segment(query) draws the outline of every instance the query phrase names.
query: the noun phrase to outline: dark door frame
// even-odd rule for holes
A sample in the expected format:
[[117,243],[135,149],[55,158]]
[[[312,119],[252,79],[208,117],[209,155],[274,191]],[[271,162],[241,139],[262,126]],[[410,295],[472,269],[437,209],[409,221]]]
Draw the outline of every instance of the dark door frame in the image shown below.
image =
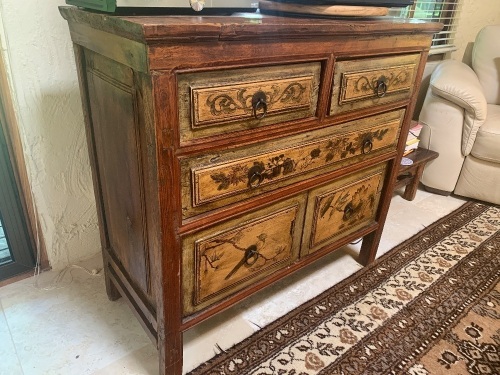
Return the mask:
[[25,272],[32,270],[35,266],[35,255],[25,219],[13,171],[5,137],[2,127],[0,130],[0,220],[3,226],[3,230],[6,237],[12,260],[4,264],[0,265],[0,280],[4,280]]
[[[7,73],[4,56],[0,54],[0,130],[4,144],[0,148],[0,152],[5,153],[0,158],[9,161],[2,166],[4,175],[10,175],[10,183],[14,188],[14,192],[2,198],[2,194],[0,191],[0,200],[11,200],[10,205],[17,211],[18,219],[25,224],[21,226],[25,243],[31,250],[31,255],[25,256],[14,255],[15,261],[19,261],[19,267],[3,268],[8,265],[0,266],[0,286],[6,283],[3,276],[8,275],[10,276],[32,270],[35,264],[31,266],[30,260],[35,263],[38,259],[38,265],[42,271],[50,268],[47,256],[44,239],[40,229],[38,217],[32,197],[31,188],[28,177],[21,140],[19,134]],[[20,234],[7,234],[8,242],[23,243],[17,238]],[[12,226],[5,223],[6,228]],[[13,248],[19,246],[12,243]],[[16,278],[7,280],[7,283]],[[0,181],[4,182],[4,176]],[[4,217],[4,221],[10,221]],[[35,232],[37,240],[35,241]]]

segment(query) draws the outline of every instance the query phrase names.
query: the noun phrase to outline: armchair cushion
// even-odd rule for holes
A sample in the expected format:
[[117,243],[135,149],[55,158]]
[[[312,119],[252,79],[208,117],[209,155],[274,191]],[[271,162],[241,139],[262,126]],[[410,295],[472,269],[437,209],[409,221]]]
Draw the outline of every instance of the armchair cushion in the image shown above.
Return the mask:
[[500,163],[500,105],[489,105],[488,106],[488,118],[478,131],[474,145],[471,152],[472,155],[479,159],[496,163]]
[[500,25],[491,25],[483,28],[478,34],[475,41],[472,54],[472,66],[483,88],[483,92],[488,104],[500,104]]
[[477,131],[485,121],[487,113],[487,105],[486,100],[482,91],[483,89],[476,75],[472,69],[463,63],[453,60],[446,60],[437,66],[431,77],[430,88],[433,94],[441,97],[450,101],[464,109],[464,118],[462,134],[462,142],[461,149],[464,156],[469,155],[475,140]]

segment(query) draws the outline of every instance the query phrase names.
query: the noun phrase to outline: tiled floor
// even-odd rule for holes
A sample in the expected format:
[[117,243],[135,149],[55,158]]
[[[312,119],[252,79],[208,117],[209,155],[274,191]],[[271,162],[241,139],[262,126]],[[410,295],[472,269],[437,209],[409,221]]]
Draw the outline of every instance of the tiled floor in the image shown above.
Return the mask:
[[[35,280],[31,278],[0,288],[0,374],[17,375],[53,374],[146,375],[158,374],[158,357],[154,347],[123,300],[112,302],[107,300],[102,277],[91,276],[79,269],[73,269],[54,287],[53,283],[59,272],[47,272]],[[321,261],[249,299],[235,307],[186,332],[184,338],[184,369],[189,370],[217,353],[216,345],[226,348],[299,305],[361,268],[355,261],[356,246],[350,246],[329,256],[327,261]],[[419,191],[414,201],[409,202],[396,195],[393,199],[379,253],[383,253],[428,225],[463,204],[463,200],[453,197],[443,197]],[[88,268],[99,268],[99,256],[82,264]]]

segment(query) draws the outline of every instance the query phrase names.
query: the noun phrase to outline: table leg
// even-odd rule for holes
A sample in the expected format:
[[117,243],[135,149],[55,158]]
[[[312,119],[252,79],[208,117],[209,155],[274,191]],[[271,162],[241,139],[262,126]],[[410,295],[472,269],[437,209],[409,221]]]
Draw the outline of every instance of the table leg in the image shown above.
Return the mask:
[[416,170],[412,180],[406,187],[403,196],[403,198],[409,201],[412,201],[415,197],[420,180],[425,166],[425,163],[416,168]]

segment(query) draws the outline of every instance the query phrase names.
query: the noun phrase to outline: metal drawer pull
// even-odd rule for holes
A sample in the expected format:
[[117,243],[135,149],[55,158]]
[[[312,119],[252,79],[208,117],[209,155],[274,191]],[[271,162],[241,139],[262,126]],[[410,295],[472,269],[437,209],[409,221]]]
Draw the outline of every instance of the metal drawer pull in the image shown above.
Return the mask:
[[219,154],[209,159],[210,164],[211,163],[214,163],[215,162],[221,158],[221,155]]
[[259,186],[263,180],[263,176],[258,172],[254,172],[253,174],[249,176],[248,181],[248,186],[251,188],[255,188]]
[[370,139],[366,139],[363,143],[362,148],[362,153],[365,154],[366,154],[372,151],[373,147],[373,143]]
[[385,77],[382,77],[377,81],[376,94],[380,99],[386,95],[388,87],[387,86],[386,79]]
[[251,245],[246,249],[243,257],[230,272],[225,278],[226,280],[228,279],[236,273],[241,266],[245,265],[249,267],[256,263],[260,255],[259,253],[256,245]]
[[258,259],[260,254],[259,253],[256,245],[251,245],[246,249],[244,257],[246,265],[251,266],[256,263]]
[[257,120],[261,119],[265,117],[267,113],[267,109],[266,94],[262,91],[258,91],[253,95],[252,100],[253,115]]
[[354,213],[354,208],[352,204],[353,203],[348,203],[344,209],[344,211],[343,220],[346,221],[350,220],[350,219]]

